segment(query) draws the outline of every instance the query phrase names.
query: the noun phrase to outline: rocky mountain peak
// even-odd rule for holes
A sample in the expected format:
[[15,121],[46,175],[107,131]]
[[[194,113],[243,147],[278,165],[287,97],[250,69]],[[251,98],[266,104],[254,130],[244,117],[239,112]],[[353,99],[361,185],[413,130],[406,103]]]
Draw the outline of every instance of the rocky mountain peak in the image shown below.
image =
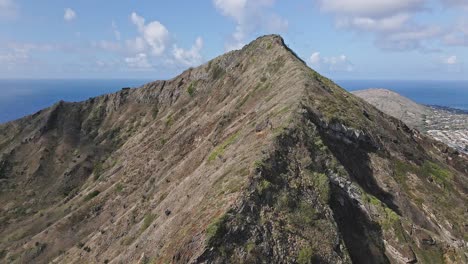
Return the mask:
[[45,262],[148,263],[308,263],[312,261],[330,263],[441,262],[448,259],[460,263],[466,260],[465,227],[467,196],[466,156],[443,152],[440,145],[397,120],[384,114],[306,66],[285,44],[280,36],[270,35],[259,38],[241,49],[218,57],[201,66],[189,69],[173,79],[153,82],[136,89],[126,89],[77,103],[61,103],[32,115],[0,126],[0,200],[2,204],[0,222],[0,259],[12,263]]

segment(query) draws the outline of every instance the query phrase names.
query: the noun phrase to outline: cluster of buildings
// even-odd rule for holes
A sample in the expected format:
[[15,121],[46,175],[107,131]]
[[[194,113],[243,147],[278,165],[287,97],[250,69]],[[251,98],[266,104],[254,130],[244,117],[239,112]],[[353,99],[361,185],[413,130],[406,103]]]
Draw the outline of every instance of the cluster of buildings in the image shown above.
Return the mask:
[[440,141],[456,149],[461,152],[468,154],[468,113],[461,111],[442,108],[431,107],[432,113],[425,117],[425,126],[427,134]]

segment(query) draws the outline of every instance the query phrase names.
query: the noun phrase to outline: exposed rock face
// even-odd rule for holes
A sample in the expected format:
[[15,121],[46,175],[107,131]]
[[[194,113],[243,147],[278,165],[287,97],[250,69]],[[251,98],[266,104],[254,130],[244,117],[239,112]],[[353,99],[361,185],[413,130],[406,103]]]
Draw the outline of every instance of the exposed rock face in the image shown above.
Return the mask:
[[309,68],[289,50],[278,35],[261,37],[239,51],[231,52],[197,68],[188,70],[172,80],[154,82],[137,89],[124,90],[78,103],[59,103],[34,115],[0,126],[0,199],[2,203],[0,221],[0,255],[2,262],[25,263],[276,263],[466,263],[467,175],[468,157],[447,152],[437,143],[347,92]]

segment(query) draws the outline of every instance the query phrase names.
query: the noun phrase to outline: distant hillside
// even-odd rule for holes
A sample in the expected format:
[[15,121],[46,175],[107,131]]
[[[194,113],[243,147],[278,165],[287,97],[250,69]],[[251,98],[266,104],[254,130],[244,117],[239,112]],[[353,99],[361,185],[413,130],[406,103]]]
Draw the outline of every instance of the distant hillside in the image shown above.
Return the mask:
[[362,98],[384,112],[392,116],[405,122],[407,125],[423,130],[424,126],[424,120],[426,115],[430,114],[431,110],[427,107],[419,104],[390,90],[384,89],[369,89],[365,90],[353,91],[352,93]]
[[35,114],[0,126],[0,263],[205,263],[209,264],[240,263],[363,263],[467,263],[468,156],[448,151],[445,145],[417,131],[346,91],[311,69],[288,48],[280,36],[270,35],[258,39],[238,51],[232,51],[196,68],[191,68],[171,80],[153,82],[136,89],[128,89],[76,103],[60,102]]
[[468,113],[467,111],[438,106],[427,106],[418,104],[411,100],[395,92],[385,89],[369,89],[351,92],[362,98],[376,107],[380,110],[390,115],[403,121],[409,126],[417,129],[428,134],[434,138],[462,152],[468,153]]

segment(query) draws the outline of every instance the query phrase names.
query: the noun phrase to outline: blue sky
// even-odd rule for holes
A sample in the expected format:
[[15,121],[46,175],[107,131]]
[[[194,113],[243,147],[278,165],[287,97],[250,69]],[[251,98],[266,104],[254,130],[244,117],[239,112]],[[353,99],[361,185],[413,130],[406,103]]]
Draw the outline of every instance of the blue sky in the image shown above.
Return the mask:
[[0,78],[138,78],[161,79],[173,77],[185,68],[198,65],[227,51],[239,48],[262,34],[277,33],[283,36],[287,44],[313,68],[329,77],[337,79],[433,79],[468,80],[465,64],[468,60],[468,0],[295,0],[291,1],[269,0],[212,0],[188,1],[122,0],[118,1],[96,0],[64,1],[0,0]]

